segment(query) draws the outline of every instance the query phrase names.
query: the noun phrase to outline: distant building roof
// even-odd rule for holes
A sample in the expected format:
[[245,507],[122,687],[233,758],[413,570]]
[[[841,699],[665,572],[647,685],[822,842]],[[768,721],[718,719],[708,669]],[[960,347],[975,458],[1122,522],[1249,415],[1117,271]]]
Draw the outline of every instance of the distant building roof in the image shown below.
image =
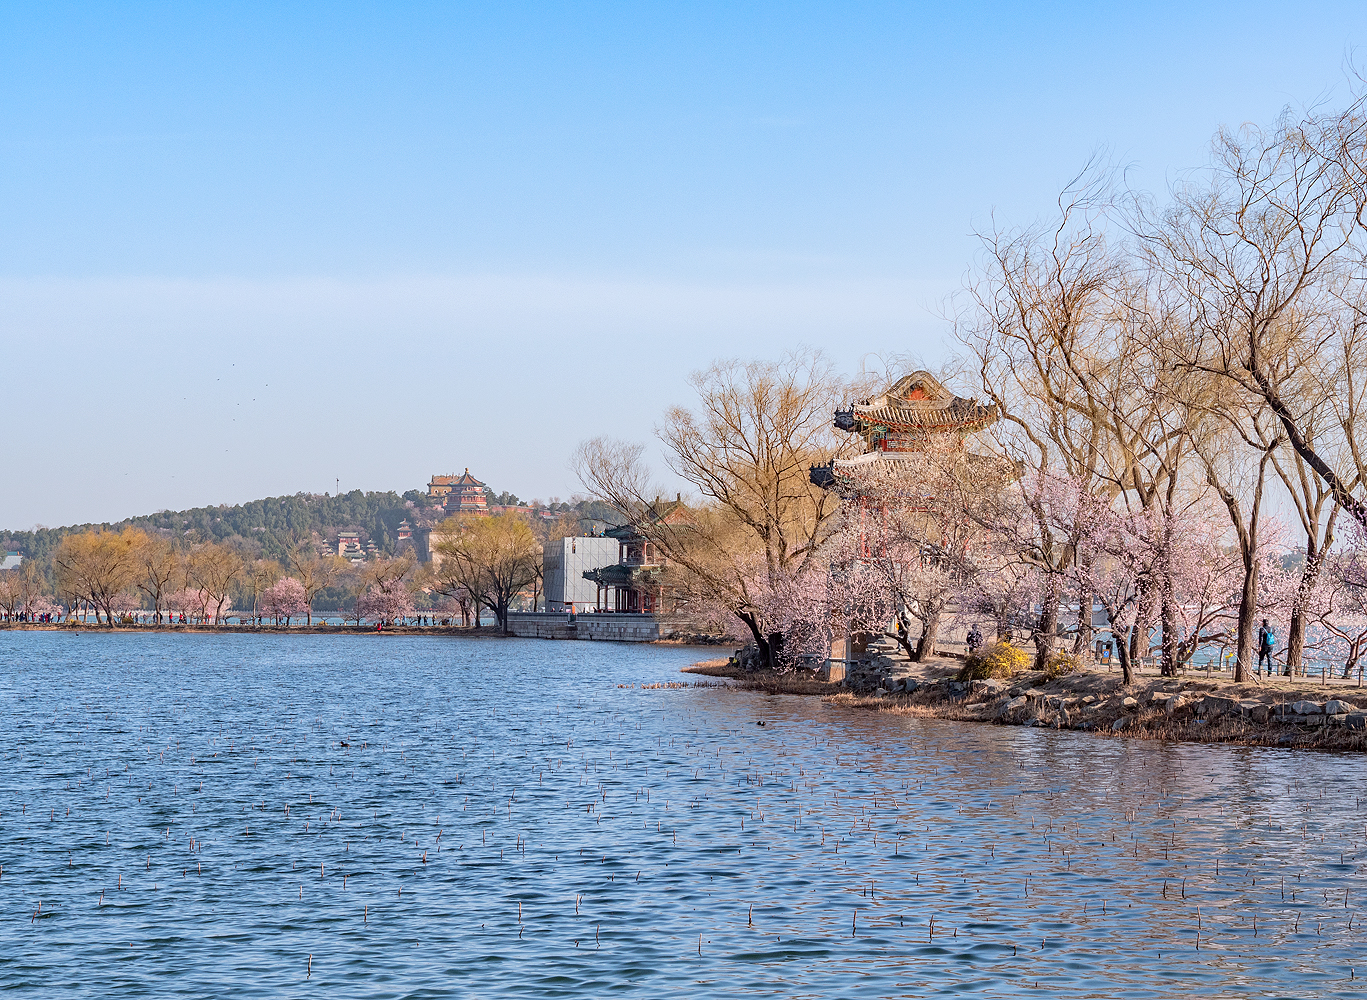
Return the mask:
[[430,485],[453,486],[469,486],[484,487],[486,484],[478,480],[470,474],[467,467],[462,475],[458,476],[451,474],[431,476]]

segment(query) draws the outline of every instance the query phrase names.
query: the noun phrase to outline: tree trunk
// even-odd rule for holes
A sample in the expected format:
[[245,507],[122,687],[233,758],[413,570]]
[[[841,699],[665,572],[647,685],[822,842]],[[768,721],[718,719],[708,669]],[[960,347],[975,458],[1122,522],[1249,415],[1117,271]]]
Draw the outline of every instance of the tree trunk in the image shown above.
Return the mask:
[[743,613],[737,612],[737,616],[745,623],[750,630],[762,662],[772,671],[774,668],[772,648],[767,638],[759,628],[755,616]]
[[1314,549],[1314,542],[1308,540],[1306,561],[1297,590],[1296,599],[1289,622],[1286,675],[1291,677],[1296,670],[1303,667],[1304,646],[1306,629],[1306,619],[1304,607],[1316,584],[1324,563],[1324,551]]
[[[1130,648],[1129,637],[1124,637],[1114,636],[1117,657],[1119,661],[1122,673],[1122,685],[1127,686],[1134,684],[1133,660],[1130,654]],[[1132,626],[1132,632],[1138,627]]]
[[785,638],[782,632],[772,632],[767,635],[768,647],[768,662],[770,671],[778,672],[780,664],[780,657],[783,649]]
[[1132,662],[1139,661],[1147,652],[1149,632],[1153,614],[1153,601],[1150,597],[1146,596],[1141,599],[1137,617],[1129,638],[1129,653]]
[[1169,677],[1176,676],[1178,661],[1177,638],[1177,612],[1170,589],[1163,594],[1160,607],[1162,664],[1161,675]]
[[915,649],[910,640],[909,633],[899,615],[896,626],[893,632],[883,632],[887,636],[893,638],[905,652],[909,660],[916,661]]
[[1037,649],[1034,670],[1043,670],[1047,662],[1054,652],[1054,646],[1058,625],[1058,602],[1061,589],[1057,574],[1050,573],[1042,601],[1040,613],[1033,638]]
[[1082,655],[1090,648],[1093,641],[1092,612],[1093,595],[1090,587],[1084,584],[1080,589],[1079,596],[1078,626],[1073,651],[1074,655]]
[[1256,614],[1256,600],[1258,576],[1258,564],[1251,552],[1244,560],[1245,568],[1244,579],[1240,599],[1237,633],[1237,654],[1234,683],[1247,683],[1252,667],[1251,659],[1254,639],[1254,621]]
[[938,605],[929,612],[923,621],[923,631],[917,642],[915,653],[912,659],[916,662],[923,662],[930,657],[935,655],[934,652],[943,612]]

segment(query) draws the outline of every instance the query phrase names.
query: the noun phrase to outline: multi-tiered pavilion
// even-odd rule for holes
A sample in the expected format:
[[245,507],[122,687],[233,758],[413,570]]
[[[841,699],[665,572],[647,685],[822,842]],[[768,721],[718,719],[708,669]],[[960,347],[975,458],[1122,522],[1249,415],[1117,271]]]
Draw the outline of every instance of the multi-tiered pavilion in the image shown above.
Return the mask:
[[485,489],[486,484],[474,478],[466,467],[463,475],[433,475],[429,483],[428,495],[441,501],[446,512],[452,514],[488,514],[488,503]]
[[897,474],[897,463],[922,455],[933,447],[945,446],[962,449],[969,436],[990,426],[1000,417],[996,405],[983,406],[975,400],[957,396],[926,371],[917,371],[903,377],[881,394],[853,404],[849,409],[834,411],[834,426],[840,430],[858,433],[865,442],[865,453],[850,459],[836,459],[824,466],[814,466],[811,470],[812,483],[824,487],[851,486],[868,473]]

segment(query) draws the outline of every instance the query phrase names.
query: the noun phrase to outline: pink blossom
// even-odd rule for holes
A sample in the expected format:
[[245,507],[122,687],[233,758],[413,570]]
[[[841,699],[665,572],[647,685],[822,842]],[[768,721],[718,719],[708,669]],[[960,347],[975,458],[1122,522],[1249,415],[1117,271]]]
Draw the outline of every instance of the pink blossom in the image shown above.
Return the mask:
[[302,583],[292,577],[284,577],[272,585],[263,592],[260,605],[262,613],[274,619],[278,625],[282,618],[287,628],[293,617],[305,616],[309,609],[305,589]]

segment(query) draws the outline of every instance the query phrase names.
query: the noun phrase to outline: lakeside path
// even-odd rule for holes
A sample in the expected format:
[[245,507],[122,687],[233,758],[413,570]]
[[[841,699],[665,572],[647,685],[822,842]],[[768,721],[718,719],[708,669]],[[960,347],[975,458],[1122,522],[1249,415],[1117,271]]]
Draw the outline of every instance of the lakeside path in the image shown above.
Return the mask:
[[1090,669],[1052,679],[1042,672],[1023,671],[1006,680],[960,682],[955,679],[963,664],[959,659],[939,656],[918,664],[899,656],[883,676],[883,686],[861,694],[839,683],[822,682],[809,674],[746,673],[723,658],[705,660],[683,669],[687,672],[728,678],[751,690],[822,697],[832,705],[904,716],[1094,732],[1104,736],[1121,736],[1170,741],[1351,751],[1367,751],[1367,690],[1341,679],[1327,684],[1303,678],[1268,677],[1236,685],[1231,676],[1191,671],[1175,678],[1141,674],[1131,686],[1122,685],[1119,670]]

